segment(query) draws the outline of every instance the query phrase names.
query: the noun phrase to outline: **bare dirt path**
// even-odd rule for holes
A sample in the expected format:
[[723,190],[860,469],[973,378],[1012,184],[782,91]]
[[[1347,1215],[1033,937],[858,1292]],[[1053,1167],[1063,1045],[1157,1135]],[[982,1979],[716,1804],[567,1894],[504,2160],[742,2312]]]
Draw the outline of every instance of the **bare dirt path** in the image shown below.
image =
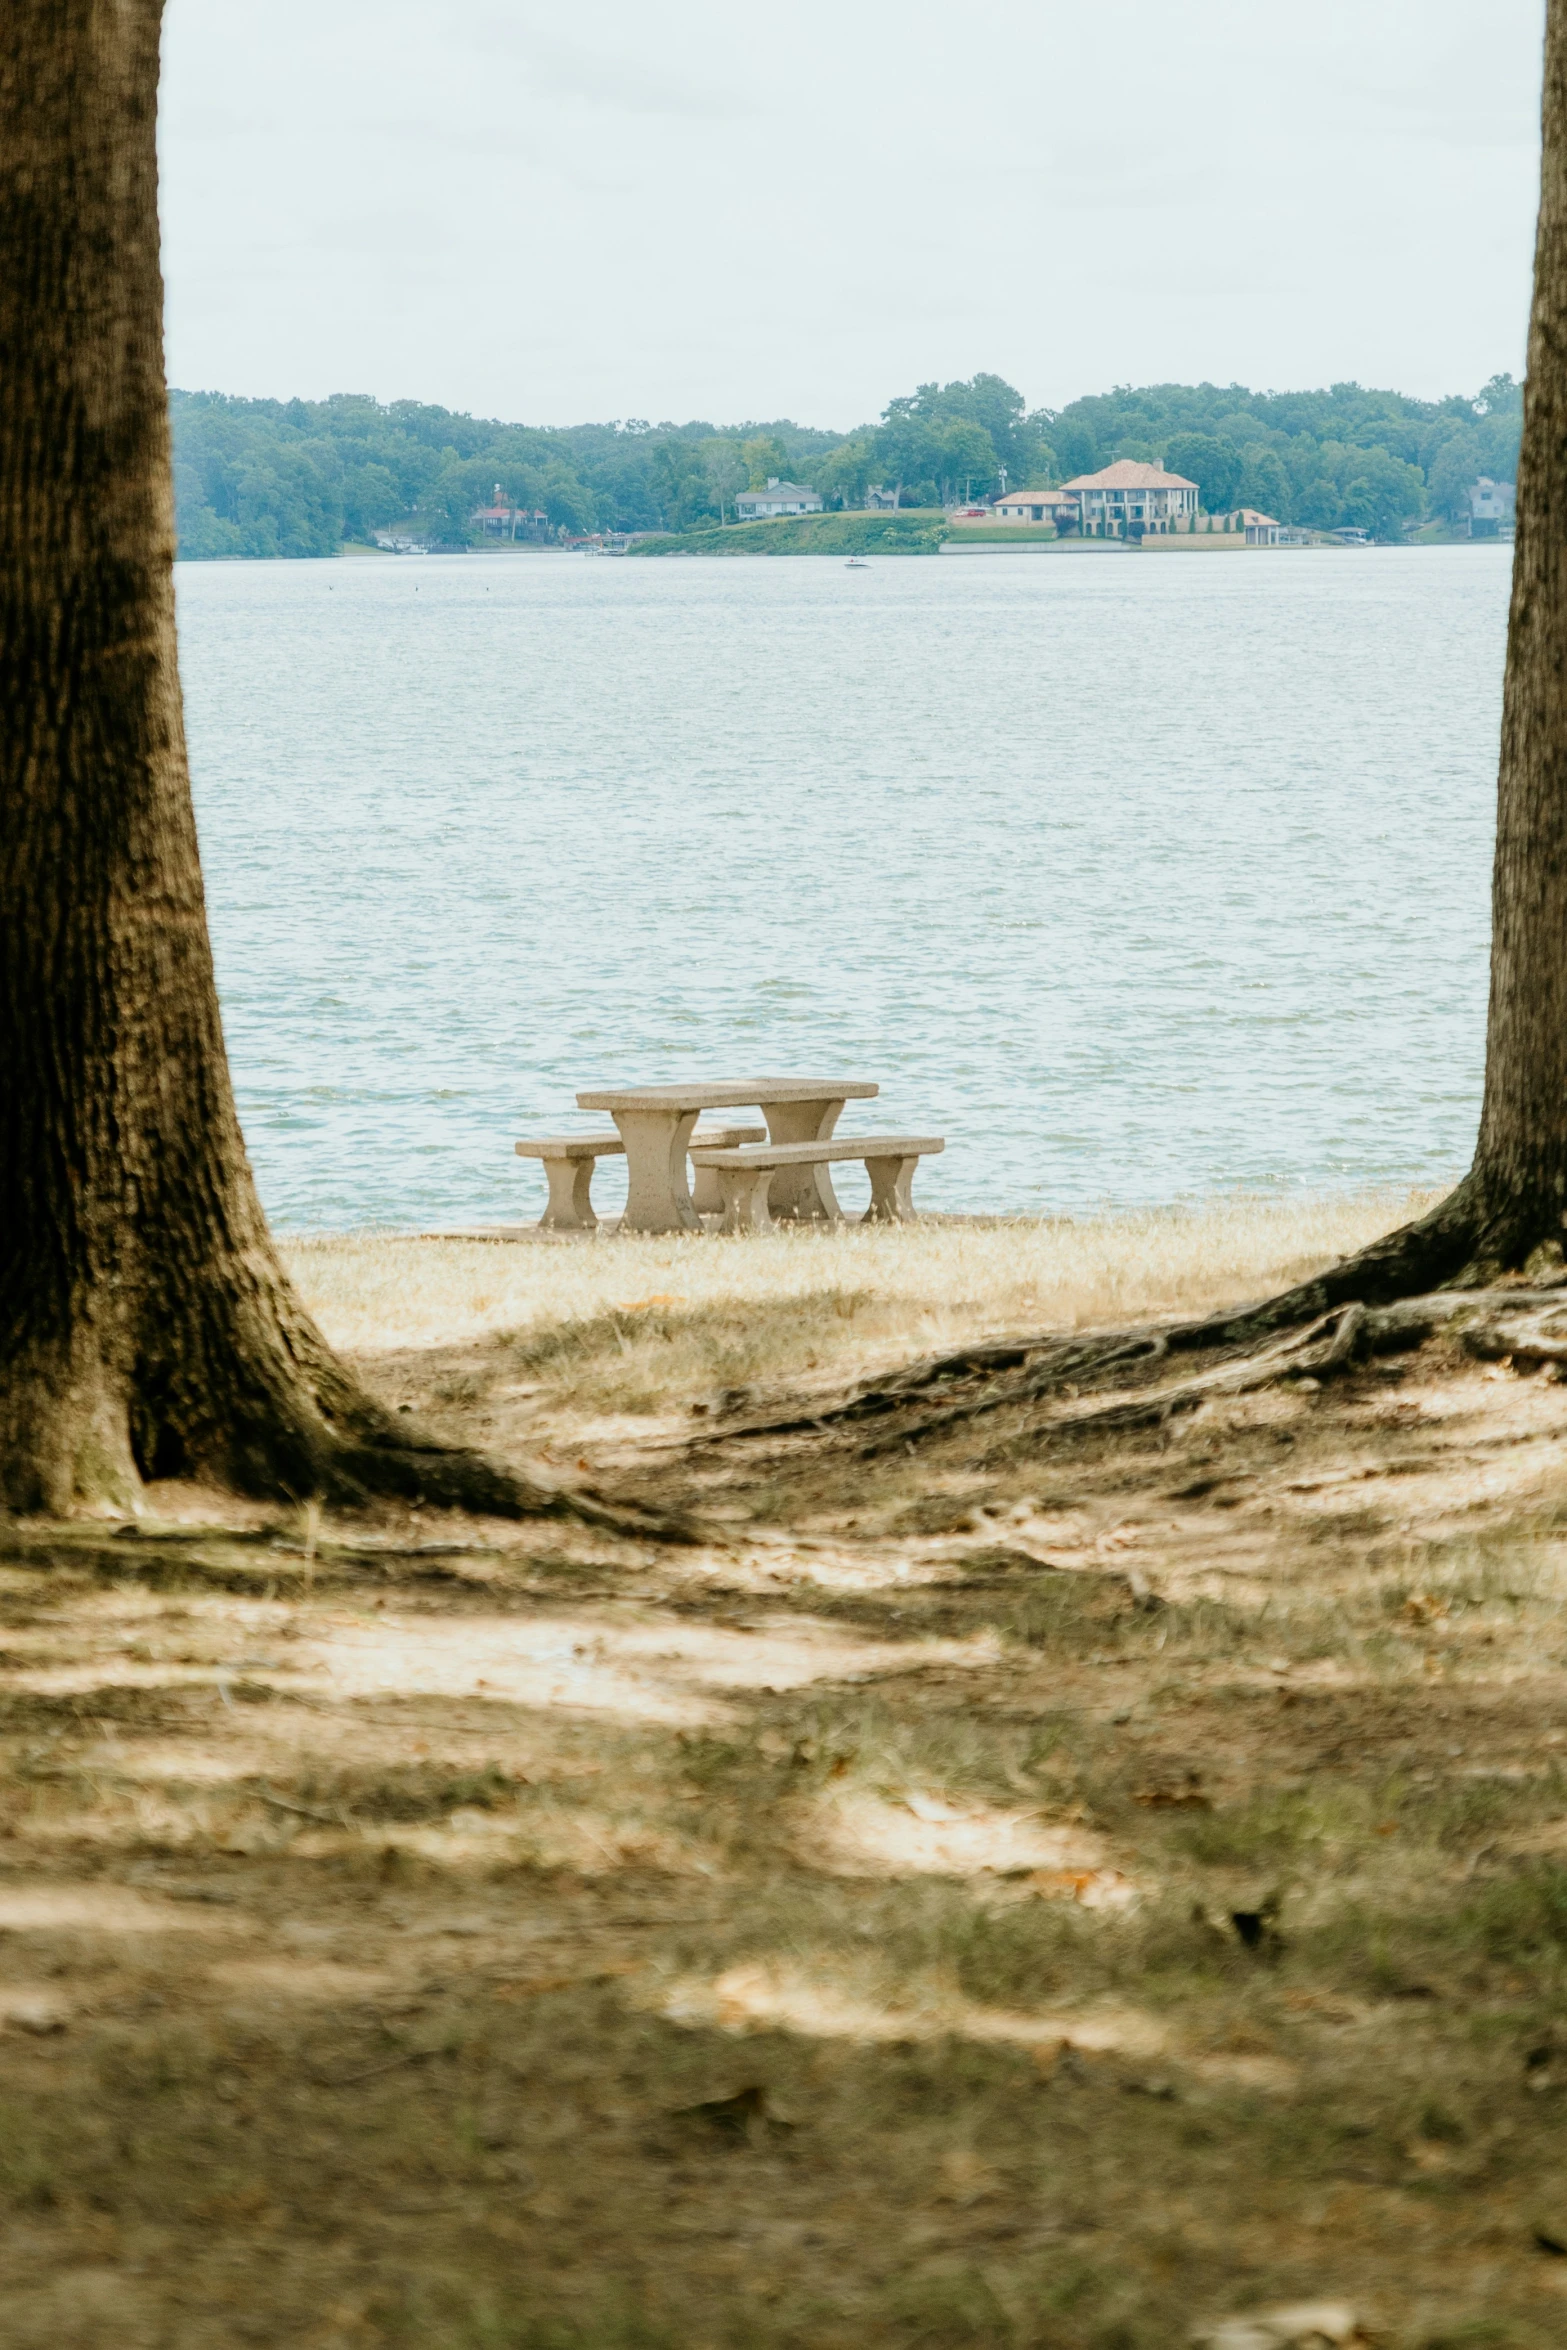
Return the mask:
[[[266,1514],[170,1486],[140,1528],[14,1526],[0,1546],[0,2343],[23,2350],[201,2350],[233,2343],[438,2346],[1017,2345],[1019,2350],[1164,2350],[1223,2312],[1295,2299],[1346,2303],[1395,2350],[1567,2339],[1567,1634],[1567,1390],[1436,1346],[1332,1384],[1216,1403],[1176,1429],[1039,1444],[1024,1411],[866,1460],[844,1433],[687,1445],[735,1410],[722,1362],[680,1330],[669,1375],[639,1410],[613,1382],[656,1338],[582,1300],[526,1332],[363,1347],[367,1376],[452,1428],[704,1515],[716,1539],[692,1551],[410,1511]],[[888,1354],[886,1319],[859,1349],[807,1336],[784,1378],[821,1388]]]

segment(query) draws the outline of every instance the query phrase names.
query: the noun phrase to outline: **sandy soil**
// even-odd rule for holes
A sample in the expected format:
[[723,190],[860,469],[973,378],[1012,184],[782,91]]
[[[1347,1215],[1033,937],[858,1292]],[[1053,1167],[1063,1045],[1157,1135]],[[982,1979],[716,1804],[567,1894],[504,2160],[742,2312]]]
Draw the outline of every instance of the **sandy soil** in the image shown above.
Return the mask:
[[[684,1550],[413,1512],[277,1514],[166,1486],[138,1526],[12,1526],[0,1539],[0,2334],[5,2350],[212,2350],[232,2344],[480,2350],[998,2344],[1022,2350],[1165,2350],[1226,2313],[1295,2300],[1346,2305],[1391,2350],[1567,2341],[1567,1640],[1567,1392],[1437,1347],[1310,1388],[1216,1404],[1165,1432],[1049,1439],[1023,1410],[866,1458],[862,1430],[757,1441],[729,1435],[774,1390],[821,1395],[921,1344],[1008,1328],[1045,1293],[1066,1323],[1115,1307],[1197,1304],[1226,1287],[1217,1223],[1196,1253],[1146,1221],[1084,1235],[898,1236],[851,1259],[782,1239],[643,1264],[638,1246],[450,1253],[442,1272],[413,1244],[312,1244],[298,1262],[322,1312],[388,1396],[493,1449],[697,1512],[713,1539]],[[1385,1201],[1254,1239],[1233,1289],[1250,1291],[1388,1219]]]

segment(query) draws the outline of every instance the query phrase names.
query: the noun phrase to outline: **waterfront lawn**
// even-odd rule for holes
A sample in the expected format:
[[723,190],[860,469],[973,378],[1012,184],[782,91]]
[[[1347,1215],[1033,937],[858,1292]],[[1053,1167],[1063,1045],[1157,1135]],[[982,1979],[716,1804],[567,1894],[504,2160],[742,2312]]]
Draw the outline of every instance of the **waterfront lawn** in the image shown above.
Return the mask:
[[626,552],[639,558],[674,555],[735,556],[935,554],[949,531],[942,509],[905,509],[892,512],[842,512],[771,519],[634,539]]
[[784,2350],[1171,2350],[1198,2320],[1276,2300],[1350,2300],[1389,2350],[1560,2342],[1567,2238],[1567,1651],[1567,1395],[1437,1348],[1333,1386],[1230,1400],[1160,1434],[1086,1436],[1045,1452],[1022,1410],[869,1459],[843,1434],[689,1442],[973,1334],[1188,1308],[1292,1278],[1405,1212],[1387,1198],[1083,1223],[626,1243],[309,1241],[289,1253],[318,1314],[382,1390],[453,1434],[699,1513],[714,1538],[684,1550],[412,1511],[263,1510],[162,1486],[142,1527],[13,1527],[0,1562],[0,2343],[8,2350],[217,2350],[248,2341],[329,2350]]

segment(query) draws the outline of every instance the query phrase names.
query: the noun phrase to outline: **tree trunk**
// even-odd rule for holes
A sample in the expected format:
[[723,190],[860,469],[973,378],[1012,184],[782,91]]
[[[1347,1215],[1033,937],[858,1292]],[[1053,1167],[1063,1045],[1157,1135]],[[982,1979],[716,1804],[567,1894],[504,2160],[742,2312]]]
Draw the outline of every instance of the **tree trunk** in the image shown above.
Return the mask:
[[372,1487],[502,1508],[561,1505],[480,1460],[429,1446],[360,1391],[297,1300],[271,1243],[243,1148],[222,1039],[189,787],[175,646],[172,489],[162,345],[155,139],[161,0],[8,0],[0,26],[0,1035],[0,1504],[25,1511],[132,1505],[144,1477],[196,1473],[260,1495],[353,1497]]
[[1474,1159],[1463,1181],[1432,1215],[1374,1245],[1291,1298],[1378,1303],[1436,1285],[1479,1287],[1501,1275],[1561,1264],[1567,1233],[1567,0],[1547,0],[1541,192],[1516,505],[1516,537],[1506,660],[1493,877],[1493,936],[1483,1104]]
[[1517,523],[1504,700],[1493,891],[1493,939],[1484,1101],[1474,1166],[1464,1188],[1478,1264],[1513,1265],[1543,1240],[1561,1244],[1567,1199],[1567,4],[1550,0],[1546,29],[1541,196],[1517,494]]

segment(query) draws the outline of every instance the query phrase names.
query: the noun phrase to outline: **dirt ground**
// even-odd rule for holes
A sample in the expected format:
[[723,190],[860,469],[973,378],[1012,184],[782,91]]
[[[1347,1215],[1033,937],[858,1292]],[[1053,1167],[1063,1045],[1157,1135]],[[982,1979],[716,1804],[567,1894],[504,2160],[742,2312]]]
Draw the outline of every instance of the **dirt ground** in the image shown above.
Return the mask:
[[[1167,2349],[1226,2314],[1294,2300],[1346,2304],[1388,2350],[1553,2350],[1567,2335],[1567,1390],[1435,1344],[1344,1377],[1210,1405],[1160,1431],[1047,1436],[1025,1407],[867,1455],[865,1426],[756,1439],[731,1432],[798,1390],[823,1400],[937,1333],[1018,1328],[1019,1298],[975,1275],[955,1306],[952,1236],[860,1252],[845,1274],[786,1235],[707,1256],[493,1248],[447,1266],[452,1316],[413,1310],[438,1285],[418,1242],[301,1250],[299,1274],[379,1390],[451,1434],[698,1517],[711,1538],[686,1548],[412,1511],[267,1511],[168,1485],[136,1525],[13,1525],[0,1534],[0,2335],[5,2350],[396,2350]],[[1162,1311],[1225,1276],[1149,1275],[1156,1251],[1127,1230],[1126,1296]],[[1285,1217],[1235,1293],[1312,1259]],[[1036,1297],[1051,1239],[986,1238]]]

